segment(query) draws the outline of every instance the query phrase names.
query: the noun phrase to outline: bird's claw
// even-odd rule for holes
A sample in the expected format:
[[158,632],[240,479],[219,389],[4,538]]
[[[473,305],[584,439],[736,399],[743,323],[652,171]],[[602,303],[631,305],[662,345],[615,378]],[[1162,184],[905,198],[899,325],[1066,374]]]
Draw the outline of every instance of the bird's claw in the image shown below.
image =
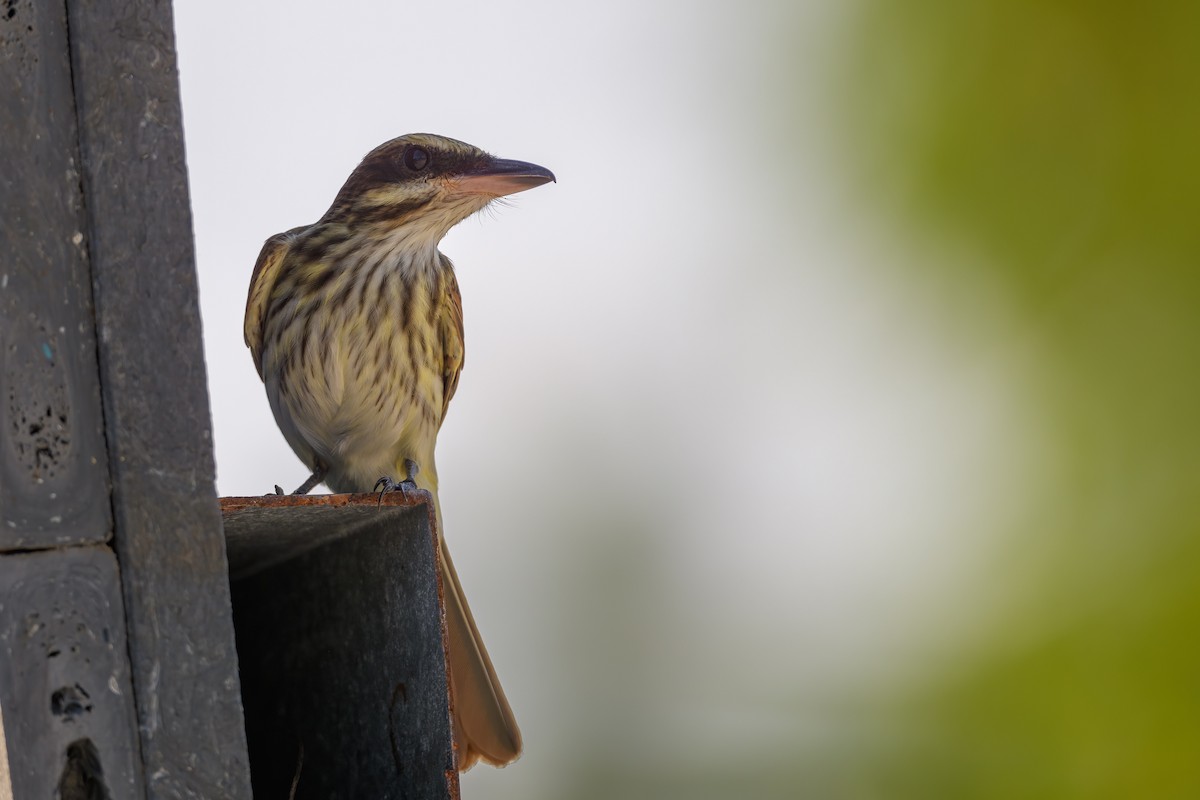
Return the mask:
[[406,476],[402,482],[395,482],[388,476],[381,476],[372,489],[379,492],[377,507],[381,505],[383,496],[390,491],[400,491],[407,502],[409,489],[415,490],[418,488],[414,480],[419,471],[419,465],[411,459],[405,459],[404,464]]

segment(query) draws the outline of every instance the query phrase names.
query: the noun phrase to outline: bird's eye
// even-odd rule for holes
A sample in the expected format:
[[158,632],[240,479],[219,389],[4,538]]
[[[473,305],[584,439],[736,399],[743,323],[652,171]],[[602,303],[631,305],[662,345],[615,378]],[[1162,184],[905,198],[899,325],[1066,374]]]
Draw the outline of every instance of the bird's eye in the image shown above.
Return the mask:
[[411,170],[419,172],[427,167],[430,160],[428,152],[423,148],[415,146],[409,146],[404,153],[404,164]]

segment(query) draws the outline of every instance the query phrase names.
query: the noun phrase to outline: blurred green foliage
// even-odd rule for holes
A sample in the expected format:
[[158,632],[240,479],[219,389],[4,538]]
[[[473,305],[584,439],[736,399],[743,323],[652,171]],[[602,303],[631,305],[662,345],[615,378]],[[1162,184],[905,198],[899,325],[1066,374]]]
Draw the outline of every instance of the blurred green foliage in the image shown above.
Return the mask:
[[1133,4],[1081,0],[950,2],[862,2],[853,19],[837,80],[844,144],[859,193],[904,231],[964,244],[985,256],[967,263],[928,262],[925,278],[962,280],[961,270],[987,270],[986,284],[999,287],[1034,341],[1041,367],[1032,392],[1057,441],[1046,444],[1059,457],[1023,528],[1010,533],[1012,560],[995,566],[1016,573],[1036,560],[1034,585],[994,629],[980,632],[984,647],[969,663],[896,693],[889,715],[897,733],[854,765],[861,779],[851,797],[1200,798],[1200,344],[1200,4],[1180,2]]

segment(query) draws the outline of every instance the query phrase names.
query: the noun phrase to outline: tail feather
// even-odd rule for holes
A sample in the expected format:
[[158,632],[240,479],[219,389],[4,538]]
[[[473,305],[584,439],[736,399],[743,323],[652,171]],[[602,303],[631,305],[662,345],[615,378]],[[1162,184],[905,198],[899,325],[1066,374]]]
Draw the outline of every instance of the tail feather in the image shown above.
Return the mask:
[[449,668],[454,702],[453,719],[458,769],[464,772],[480,760],[495,766],[504,766],[516,760],[521,754],[522,742],[520,731],[474,621],[443,538],[441,542],[441,567],[446,608],[449,649]]

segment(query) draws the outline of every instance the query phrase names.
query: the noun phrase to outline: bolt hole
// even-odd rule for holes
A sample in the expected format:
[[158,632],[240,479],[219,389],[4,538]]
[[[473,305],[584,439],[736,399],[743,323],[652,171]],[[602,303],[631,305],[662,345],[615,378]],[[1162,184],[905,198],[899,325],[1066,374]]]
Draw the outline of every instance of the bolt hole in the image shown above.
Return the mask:
[[63,687],[53,692],[51,696],[51,712],[58,717],[62,717],[64,722],[69,722],[91,711],[93,705],[88,702],[90,698],[88,694],[79,684],[69,687]]

